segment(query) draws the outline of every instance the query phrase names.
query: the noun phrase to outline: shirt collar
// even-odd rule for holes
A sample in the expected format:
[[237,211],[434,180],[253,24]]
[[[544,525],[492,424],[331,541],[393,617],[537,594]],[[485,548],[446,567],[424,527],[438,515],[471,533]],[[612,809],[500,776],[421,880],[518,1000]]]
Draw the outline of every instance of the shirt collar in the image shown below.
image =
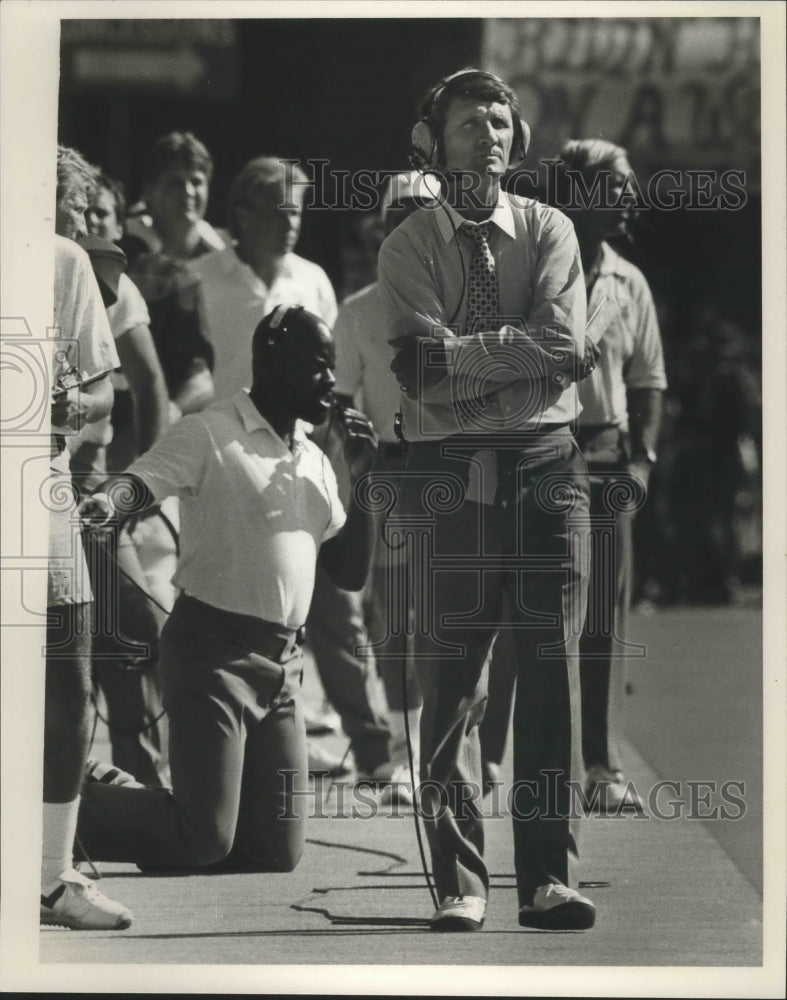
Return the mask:
[[[438,228],[445,243],[449,243],[465,220],[456,210],[443,200],[438,208],[431,209],[438,213],[437,218]],[[515,238],[515,228],[511,204],[502,189],[498,195],[498,200],[489,221],[495,225],[510,237]]]
[[[237,269],[245,273],[259,284],[265,287],[264,283],[248,264],[241,259],[237,252],[236,245],[232,245],[223,252],[225,274]],[[271,287],[284,278],[290,278],[292,274],[292,264],[293,254],[289,251],[282,260],[278,274]]]
[[612,248],[608,243],[602,241],[601,248],[601,257],[598,269],[598,275],[619,275],[622,273],[619,267],[619,262],[623,259]]
[[[237,391],[232,398],[246,432],[250,433],[256,430],[265,430],[274,436],[277,440],[281,440],[278,434],[250,399],[249,390],[245,388]],[[303,443],[306,439],[305,429],[302,421],[296,420],[293,432],[293,441]]]
[[[141,218],[133,218],[126,221],[126,229],[129,234],[138,238],[145,243],[147,252],[157,255],[162,255],[173,258],[168,254],[164,254],[163,245],[161,238],[151,223]],[[188,257],[182,260],[193,261],[215,250],[221,250],[224,246],[223,240],[210,225],[201,220],[198,224],[198,238],[193,251]]]

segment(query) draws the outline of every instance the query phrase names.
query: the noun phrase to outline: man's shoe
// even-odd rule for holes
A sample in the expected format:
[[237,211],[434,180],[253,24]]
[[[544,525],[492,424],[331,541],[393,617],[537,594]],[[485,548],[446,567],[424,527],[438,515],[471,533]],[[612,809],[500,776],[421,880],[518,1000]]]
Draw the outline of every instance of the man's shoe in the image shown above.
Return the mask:
[[604,813],[617,813],[627,809],[638,812],[643,812],[643,805],[632,784],[626,782],[622,772],[618,770],[614,771],[601,765],[594,765],[588,768],[585,793],[587,802],[592,804],[596,800],[595,808]]
[[539,886],[535,891],[533,904],[522,906],[519,910],[519,924],[524,927],[554,930],[579,930],[591,928],[595,924],[596,910],[594,904],[574,890],[560,883]]
[[124,906],[107,898],[96,887],[93,882],[74,869],[68,869],[42,889],[40,900],[40,924],[46,926],[59,926],[77,930],[121,930],[130,927],[133,918],[131,912]]
[[487,902],[484,898],[472,896],[445,897],[430,921],[430,930],[438,932],[466,932],[479,931],[483,927]]
[[85,772],[85,781],[120,786],[142,788],[147,787],[136,780],[134,776],[113,765],[93,759],[88,759]]
[[308,748],[308,766],[309,774],[314,777],[330,777],[334,778],[345,776],[350,773],[351,768],[338,758],[334,757],[313,741],[309,741]]

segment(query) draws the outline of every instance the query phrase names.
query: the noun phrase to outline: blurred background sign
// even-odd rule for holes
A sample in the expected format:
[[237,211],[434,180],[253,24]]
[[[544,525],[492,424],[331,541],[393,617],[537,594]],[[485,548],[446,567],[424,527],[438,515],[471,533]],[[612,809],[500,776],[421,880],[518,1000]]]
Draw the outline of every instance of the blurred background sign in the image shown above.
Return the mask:
[[642,178],[661,168],[746,169],[750,184],[759,174],[760,128],[760,27],[758,18],[666,18],[491,19],[485,22],[482,63],[511,83],[519,94],[524,116],[534,128],[531,162],[554,155],[566,139],[601,136],[627,147]]
[[228,20],[179,20],[161,19],[139,20],[98,20],[63,20],[61,41],[63,85],[75,93],[102,88],[116,93],[151,94],[161,93],[171,97],[176,96],[227,99],[239,95],[237,37],[235,22]]

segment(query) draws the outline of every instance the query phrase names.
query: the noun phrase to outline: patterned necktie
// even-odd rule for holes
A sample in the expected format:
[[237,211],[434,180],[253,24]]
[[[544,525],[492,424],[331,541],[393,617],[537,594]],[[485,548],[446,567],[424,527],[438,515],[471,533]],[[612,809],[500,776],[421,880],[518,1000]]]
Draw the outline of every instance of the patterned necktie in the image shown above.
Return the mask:
[[[469,270],[466,333],[473,333],[499,329],[500,323],[499,294],[495,261],[488,243],[491,230],[491,223],[474,224],[464,221],[458,229],[473,241],[473,253]],[[492,449],[482,449],[473,453],[470,464],[466,499],[487,504],[493,504],[497,489],[497,455]],[[487,411],[488,401],[480,396],[471,401],[459,402],[457,408],[465,411],[471,425],[475,424],[479,411]]]
[[476,224],[465,221],[459,226],[459,231],[473,240],[473,253],[470,266],[468,287],[469,297],[466,329],[468,333],[496,329],[500,326],[500,316],[499,295],[495,261],[488,242],[492,226],[491,222]]

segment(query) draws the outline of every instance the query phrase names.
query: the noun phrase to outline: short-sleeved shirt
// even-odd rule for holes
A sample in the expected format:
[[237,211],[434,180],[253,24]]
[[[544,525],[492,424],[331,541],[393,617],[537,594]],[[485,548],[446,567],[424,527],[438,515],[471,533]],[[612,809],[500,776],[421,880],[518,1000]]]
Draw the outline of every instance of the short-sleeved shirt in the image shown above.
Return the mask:
[[491,217],[490,247],[499,283],[500,328],[478,334],[468,328],[469,278],[474,242],[459,229],[465,220],[446,203],[416,210],[385,239],[379,254],[379,274],[389,338],[412,334],[444,338],[451,372],[482,372],[491,391],[480,410],[459,405],[462,381],[451,373],[434,386],[425,386],[417,400],[401,396],[405,436],[412,441],[444,438],[457,433],[495,430],[515,431],[571,422],[579,413],[576,384],[554,378],[549,369],[533,362],[532,342],[548,341],[553,348],[565,342],[568,351],[581,357],[585,348],[586,294],[577,240],[572,223],[558,210],[535,201],[501,192]]
[[117,302],[107,307],[107,312],[113,336],[116,340],[132,329],[140,325],[149,325],[150,319],[148,308],[143,297],[135,285],[126,274],[121,274],[119,278]]
[[276,279],[269,288],[248,265],[239,258],[234,248],[229,247],[191,262],[189,269],[198,283],[198,299],[202,333],[210,344],[214,355],[213,377],[216,399],[222,399],[249,385],[251,378],[251,346],[253,333],[260,320],[278,305],[300,305],[319,316],[332,328],[337,310],[335,295],[329,279],[320,266],[293,253],[286,253]]
[[647,281],[637,267],[619,255],[607,244],[603,242],[598,276],[592,286],[588,304],[588,314],[592,316],[605,298],[612,306],[611,320],[599,343],[601,353],[594,372],[578,384],[582,408],[580,423],[584,427],[612,424],[628,430],[627,389],[665,389],[667,384],[661,339],[655,307]]
[[400,388],[390,368],[391,352],[379,284],[374,283],[351,295],[341,304],[333,331],[336,347],[336,392],[353,398],[370,419],[381,441],[391,442],[396,440],[393,428],[395,416],[400,408]]
[[173,582],[186,593],[214,607],[296,628],[305,622],[312,596],[318,547],[338,532],[346,519],[330,463],[297,423],[292,452],[254,405],[243,389],[230,398],[218,402],[199,413],[185,416],[163,434],[150,450],[129,467],[128,472],[142,479],[158,502],[171,495],[180,498],[180,554]]
[[[83,379],[116,369],[119,362],[102,297],[88,255],[73,241],[55,235],[54,325],[59,331],[52,355],[53,385],[59,372],[75,367]],[[75,505],[58,503],[50,507],[48,591],[47,605],[78,603],[92,600],[81,541]],[[69,479],[69,452],[66,441],[75,436],[73,429],[52,427],[53,441],[50,468],[55,479]],[[55,488],[51,495],[65,495]]]
[[[106,309],[113,337],[116,342],[123,336],[138,326],[149,326],[150,318],[145,301],[138,289],[126,274],[121,274],[118,281],[117,301]],[[81,431],[79,440],[99,445],[107,445],[112,441],[113,435],[112,417],[108,416],[102,420],[85,426]],[[122,369],[113,373],[112,380],[115,393],[128,391],[128,383]]]

